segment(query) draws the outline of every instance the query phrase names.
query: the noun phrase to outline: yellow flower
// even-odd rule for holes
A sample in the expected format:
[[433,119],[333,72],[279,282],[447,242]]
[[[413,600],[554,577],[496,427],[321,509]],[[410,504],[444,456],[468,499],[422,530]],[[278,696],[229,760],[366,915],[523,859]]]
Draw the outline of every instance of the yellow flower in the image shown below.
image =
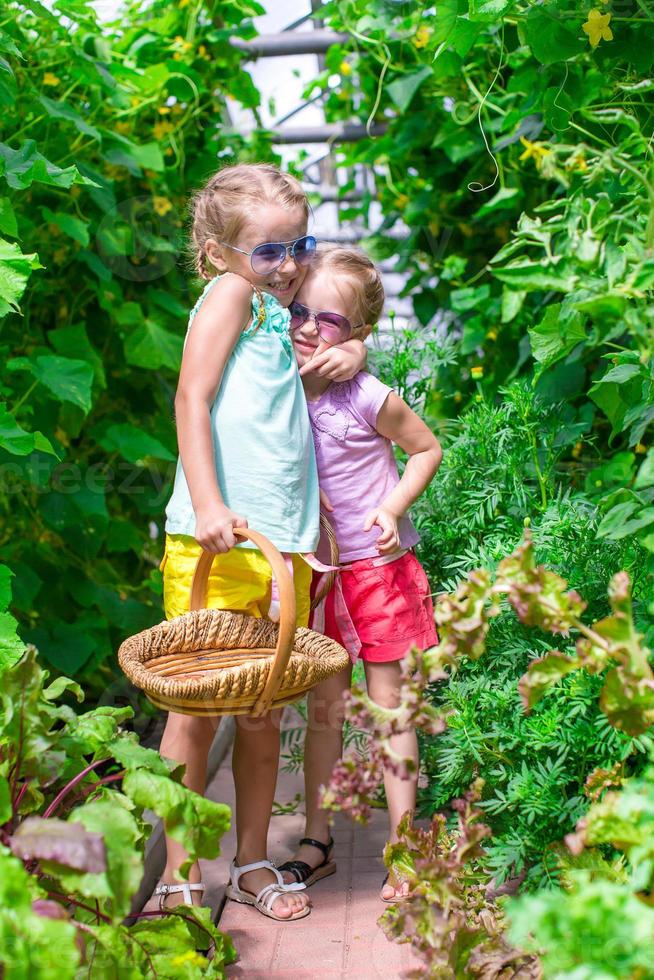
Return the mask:
[[180,0],[179,4],[179,8],[182,9],[186,7],[190,2],[190,0]]
[[471,376],[474,380],[478,380],[482,378],[484,373],[483,365],[478,365],[471,368]]
[[173,206],[167,198],[162,196],[153,196],[153,205],[157,214],[164,217],[168,212],[172,210]]
[[344,59],[339,66],[340,74],[345,76],[349,76],[352,72],[352,68],[350,64]]
[[43,85],[50,86],[54,87],[60,85],[60,80],[54,73],[47,71],[49,72],[45,72],[43,79]]
[[131,131],[131,124],[127,121],[120,121],[114,124],[115,130],[121,134],[125,135]]
[[521,135],[520,140],[525,149],[519,158],[521,161],[533,158],[537,169],[541,168],[544,158],[550,155],[551,151],[539,142],[532,142]]
[[635,447],[635,453],[640,454],[645,454],[647,451],[647,447],[643,444],[642,443],[638,443]]
[[593,48],[597,47],[601,40],[609,41],[613,39],[613,34],[609,26],[611,15],[610,13],[602,14],[599,9],[591,9],[588,15],[588,19],[582,26],[582,30],[588,35],[590,43]]
[[153,127],[153,134],[156,140],[162,140],[166,135],[174,130],[174,126],[167,120],[162,120],[155,123]]
[[166,106],[160,106],[158,109],[158,113],[161,115],[166,115],[170,113],[170,107]]
[[461,392],[457,391],[453,394],[453,399],[455,403],[460,403],[462,400],[462,396]]
[[493,328],[487,332],[486,337],[488,339],[492,341],[496,340],[498,335],[497,331]]
[[580,150],[576,150],[566,162],[565,165],[566,170],[578,170],[584,172],[588,170],[588,165],[586,161],[584,153]]
[[583,448],[583,443],[579,441],[574,445],[571,455],[574,459],[578,459],[581,455]]
[[206,48],[204,44],[201,44],[198,48],[198,55],[204,59],[209,60],[209,55]]
[[413,40],[414,46],[417,48],[422,48],[427,45],[432,32],[429,27],[423,26],[419,27]]
[[407,194],[402,193],[397,196],[394,202],[395,206],[398,210],[403,210],[409,202],[409,198]]

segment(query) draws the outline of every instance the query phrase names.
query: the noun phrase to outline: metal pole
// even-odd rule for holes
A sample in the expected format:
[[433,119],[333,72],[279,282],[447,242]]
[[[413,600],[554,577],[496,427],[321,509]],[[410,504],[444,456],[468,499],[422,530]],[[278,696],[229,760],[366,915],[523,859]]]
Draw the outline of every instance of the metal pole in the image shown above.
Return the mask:
[[231,37],[230,42],[235,48],[244,53],[250,58],[282,56],[289,54],[320,54],[325,52],[334,44],[347,42],[350,38],[348,34],[343,34],[323,29],[317,29],[313,31],[299,32],[288,32],[266,35],[261,35],[251,40],[246,40],[236,37]]
[[363,124],[337,123],[326,124],[320,126],[310,127],[289,127],[278,130],[273,136],[273,144],[334,143],[356,142],[369,136],[374,137],[383,135],[386,131],[386,123],[372,125],[369,130]]

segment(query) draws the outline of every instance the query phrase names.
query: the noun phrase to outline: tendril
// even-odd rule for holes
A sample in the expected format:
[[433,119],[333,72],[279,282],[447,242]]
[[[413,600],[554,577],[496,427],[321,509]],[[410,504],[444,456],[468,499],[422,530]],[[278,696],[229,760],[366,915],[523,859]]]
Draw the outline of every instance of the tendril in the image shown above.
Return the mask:
[[500,57],[495,74],[486,92],[480,102],[477,115],[479,126],[487,153],[491,158],[495,167],[495,174],[494,178],[490,184],[484,185],[477,181],[473,181],[467,185],[469,191],[476,193],[482,192],[493,188],[497,182],[500,172],[497,160],[490,148],[489,143],[484,128],[482,120],[482,111],[487,100],[499,76],[503,64],[504,48],[504,23],[502,23],[501,42]]

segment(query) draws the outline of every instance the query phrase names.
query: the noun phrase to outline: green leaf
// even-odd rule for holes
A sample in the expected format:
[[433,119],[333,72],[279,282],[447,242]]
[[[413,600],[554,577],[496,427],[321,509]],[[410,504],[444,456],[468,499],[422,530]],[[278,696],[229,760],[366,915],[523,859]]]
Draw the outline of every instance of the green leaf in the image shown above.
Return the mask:
[[103,135],[105,146],[104,157],[112,164],[126,167],[133,176],[141,176],[144,169],[160,172],[164,171],[164,159],[158,143],[154,142],[143,144],[137,144],[126,138],[114,132],[104,131]]
[[16,217],[9,198],[0,198],[0,232],[9,235],[13,237],[17,237],[17,226]]
[[609,419],[612,425],[613,436],[623,430],[626,413],[636,405],[642,404],[641,397],[642,381],[638,375],[620,383],[614,382],[594,384],[589,390],[589,397],[599,406]]
[[11,581],[14,574],[11,569],[4,565],[0,565],[0,612],[7,610],[11,601],[12,595]]
[[18,310],[18,301],[22,295],[32,270],[42,268],[35,253],[29,254],[23,254],[17,244],[0,239],[0,317],[14,310]]
[[590,316],[594,319],[602,320],[606,318],[615,319],[622,317],[627,306],[627,299],[624,295],[607,292],[607,293],[582,301],[575,303],[574,308]]
[[574,57],[585,49],[587,43],[586,36],[575,30],[574,26],[568,27],[554,15],[552,9],[537,5],[530,7],[524,27],[525,36],[535,58],[543,64],[548,65],[567,60]]
[[503,210],[512,210],[523,196],[522,190],[518,188],[509,188],[505,187],[500,189],[492,198],[481,206],[473,215],[476,218],[481,218],[487,215]]
[[525,710],[528,711],[541,700],[543,696],[563,678],[568,674],[579,669],[579,663],[575,658],[567,656],[557,651],[551,651],[543,657],[533,660],[530,664],[526,674],[520,680],[518,688]]
[[35,141],[29,140],[24,142],[18,151],[0,142],[0,175],[4,175],[8,185],[14,189],[24,189],[36,182],[69,189],[74,183],[92,186],[98,186],[95,182],[81,175],[76,166],[70,166],[62,169],[49,161],[37,151]]
[[432,32],[431,42],[437,44],[446,41],[451,35],[456,25],[459,12],[459,0],[439,0],[436,6],[436,11],[435,18],[431,21],[433,33]]
[[25,645],[17,634],[17,623],[13,616],[7,612],[0,612],[0,675],[19,661],[25,650]]
[[34,877],[28,874],[22,863],[5,849],[0,848],[0,915],[0,970],[8,978],[32,978],[40,980],[75,980],[81,957],[76,941],[77,931],[73,923],[69,921],[64,906],[51,902],[51,915],[38,914],[39,904],[33,909],[33,900],[42,901],[40,896],[45,894],[36,885]]
[[469,16],[471,21],[494,22],[498,20],[510,9],[514,6],[516,0],[469,0]]
[[432,75],[432,68],[428,66],[424,66],[415,72],[401,76],[389,84],[387,88],[387,92],[398,108],[402,112],[406,111],[414,96],[419,88],[427,78]]
[[604,516],[598,528],[598,537],[603,537],[611,535],[615,532],[619,532],[624,522],[637,511],[640,505],[637,500],[630,500],[618,504],[610,509]]
[[136,734],[132,732],[119,732],[117,736],[108,743],[106,747],[108,752],[128,771],[144,769],[154,774],[168,778],[175,764],[163,759],[159,752],[141,745]]
[[101,446],[111,453],[118,452],[124,459],[136,465],[143,465],[145,459],[149,457],[172,462],[176,461],[176,456],[159,441],[137,427],[127,423],[110,426],[99,441]]
[[620,452],[598,467],[592,469],[587,475],[585,483],[586,492],[592,493],[598,485],[605,489],[614,485],[623,486],[630,483],[633,477],[634,471],[635,455],[631,452]]
[[549,290],[566,293],[573,289],[576,281],[576,276],[572,273],[562,270],[543,268],[542,264],[533,262],[518,262],[503,267],[491,269],[493,275],[515,289],[529,292],[537,290]]
[[98,873],[65,871],[59,870],[56,876],[65,889],[93,899],[109,899],[111,917],[116,925],[129,911],[131,900],[139,886],[143,872],[142,844],[143,834],[134,814],[128,809],[128,801],[116,791],[106,792],[103,797],[76,808],[70,813],[69,822],[76,824],[81,824],[87,831],[100,836],[104,842],[106,861],[105,870]]
[[460,16],[457,19],[453,28],[447,37],[448,43],[460,58],[464,58],[469,52],[482,29],[481,24],[472,22]]
[[0,405],[0,447],[13,455],[17,455],[21,456],[30,454],[34,448],[34,436],[21,428],[16,422],[13,416],[7,410],[5,406]]
[[90,240],[89,231],[89,223],[75,216],[62,212],[53,213],[48,207],[42,207],[42,213],[45,219],[58,227],[68,236],[78,242],[83,246],[87,246]]
[[103,388],[106,388],[106,379],[103,361],[91,343],[84,324],[77,324],[71,326],[61,327],[48,331],[48,339],[57,354],[70,358],[87,360],[93,367],[96,382]]
[[595,383],[597,384],[614,383],[621,384],[641,373],[641,366],[638,364],[628,364],[620,364],[612,368]]
[[180,872],[186,875],[190,866],[198,857],[215,858],[220,853],[219,839],[230,827],[230,808],[222,804],[212,802],[168,778],[141,770],[128,772],[123,782],[123,792],[138,805],[152,809],[163,820],[166,833],[184,846],[189,857]]
[[450,306],[456,312],[460,313],[470,311],[479,308],[481,304],[486,303],[490,296],[490,286],[486,284],[478,287],[464,287],[460,289],[454,290],[450,293]]
[[532,352],[535,359],[541,366],[541,370],[545,370],[553,364],[567,355],[580,343],[586,340],[586,332],[584,328],[584,320],[581,314],[576,311],[562,308],[561,304],[556,303],[548,306],[542,319],[535,327],[528,329]]
[[51,118],[58,119],[62,119],[71,122],[79,132],[101,142],[101,134],[95,127],[87,123],[80,114],[65,102],[57,102],[43,95],[39,95],[39,101],[47,111]]
[[71,674],[78,672],[94,653],[96,646],[96,639],[86,629],[75,624],[69,624],[65,622],[55,622],[53,628],[39,644],[40,648],[40,653],[48,662],[64,673]]
[[638,471],[634,485],[635,490],[641,489],[654,485],[654,448],[649,450],[645,458]]
[[78,406],[85,414],[89,412],[92,406],[91,394],[94,374],[91,365],[86,361],[54,355],[42,355],[29,362],[31,372],[35,378],[49,390],[57,400]]
[[12,815],[12,807],[10,786],[8,781],[4,776],[0,775],[0,827],[8,822]]
[[528,294],[524,291],[517,291],[504,287],[502,292],[501,307],[501,323],[509,323],[514,319],[520,311]]
[[148,318],[127,337],[124,343],[125,355],[128,363],[138,367],[154,370],[164,367],[177,371],[180,363],[183,345],[182,337],[171,333],[152,320]]

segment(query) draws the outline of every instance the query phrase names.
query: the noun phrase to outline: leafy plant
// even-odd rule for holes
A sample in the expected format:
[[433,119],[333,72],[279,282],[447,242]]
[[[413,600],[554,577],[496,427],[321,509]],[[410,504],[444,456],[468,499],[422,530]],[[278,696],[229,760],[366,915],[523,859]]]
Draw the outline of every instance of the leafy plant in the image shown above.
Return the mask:
[[483,813],[475,807],[484,786],[479,779],[463,797],[452,804],[456,814],[456,827],[448,831],[444,817],[436,814],[428,830],[413,828],[405,817],[398,829],[399,843],[387,845],[384,856],[386,865],[397,870],[408,883],[412,899],[394,905],[382,915],[380,924],[389,938],[410,942],[422,961],[420,969],[412,976],[434,979],[460,976],[494,978],[517,977],[538,979],[542,975],[538,959],[510,946],[505,937],[505,926],[501,909],[487,898],[487,885],[483,871],[483,840],[490,835],[490,829],[479,821]]
[[[512,939],[526,949],[539,952],[547,975],[562,977],[649,978],[653,976],[654,916],[650,903],[653,883],[652,842],[654,803],[654,768],[650,765],[639,777],[626,780],[618,791],[607,792],[601,800],[594,803],[573,834],[565,839],[574,856],[562,854],[564,891],[539,893],[510,900],[506,908]],[[606,859],[607,845],[622,858]]]
[[[492,398],[514,377],[525,375],[554,415],[557,403],[565,403],[559,447],[573,486],[580,489],[588,472],[631,454],[635,465],[619,474],[610,488],[590,488],[605,517],[599,535],[611,541],[636,539],[643,548],[643,577],[648,583],[651,617],[654,576],[654,519],[650,463],[635,464],[650,449],[653,408],[654,212],[651,82],[654,46],[654,12],[640,0],[528,3],[523,0],[445,0],[438,5],[377,0],[333,0],[321,9],[320,18],[347,38],[328,52],[324,74],[307,88],[307,96],[321,92],[329,120],[364,123],[369,137],[337,149],[341,168],[365,167],[372,176],[373,191],[343,202],[341,217],[368,220],[373,200],[383,219],[365,241],[370,251],[408,276],[404,293],[412,298],[416,317],[428,330],[445,329],[459,356],[440,369],[428,403],[431,412],[445,419],[483,395]],[[343,182],[343,195],[355,190],[354,181]]]
[[[143,814],[147,807],[163,819],[166,832],[185,846],[189,864],[199,856],[216,857],[220,838],[230,824],[229,808],[192,793],[181,784],[181,770],[138,743],[136,736],[119,728],[132,711],[104,706],[78,715],[67,701],[83,699],[79,685],[62,676],[47,684],[48,673],[38,665],[33,647],[2,677],[0,725],[0,966],[7,976],[74,978],[85,976],[157,977],[161,976],[224,977],[224,966],[234,957],[230,940],[214,928],[207,908],[181,906],[165,917],[141,917],[129,928],[123,923],[142,878],[144,848],[151,829]],[[210,951],[213,957],[210,961],[197,951]]]
[[[404,662],[400,703],[396,709],[382,709],[357,689],[351,700],[356,722],[366,721],[373,743],[370,765],[362,767],[340,760],[322,803],[332,809],[346,809],[362,820],[381,776],[381,764],[389,765],[401,776],[410,763],[393,755],[387,738],[420,724],[434,733],[458,722],[457,716],[425,700],[425,683],[439,683],[467,660],[482,661],[493,621],[499,621],[506,601],[524,627],[566,637],[573,630],[582,634],[579,644],[585,655],[600,643],[602,662],[580,661],[574,669],[618,664],[613,681],[609,672],[604,683],[611,688],[611,698],[600,699],[600,706],[613,730],[625,727],[641,732],[650,727],[650,713],[654,706],[654,676],[648,664],[650,654],[635,631],[625,572],[615,575],[609,593],[613,616],[587,627],[581,619],[586,603],[559,575],[535,563],[533,542],[528,531],[524,542],[494,570],[478,569],[461,582],[454,593],[440,598],[435,612],[440,638],[439,646],[424,652],[414,650]],[[455,976],[465,963],[466,975],[497,976],[523,954],[508,947],[492,908],[485,908],[480,882],[487,888],[491,874],[497,883],[499,866],[519,872],[524,861],[522,829],[513,816],[514,850],[508,837],[482,853],[476,847],[481,839],[491,836],[491,828],[478,826],[470,836],[469,825],[479,815],[468,812],[465,827],[459,822],[459,837],[441,844],[446,818],[437,815],[430,832],[411,831],[405,820],[400,845],[387,849],[388,866],[397,862],[408,879],[415,897],[389,917],[389,928],[396,939],[406,935],[424,959],[423,976]],[[649,807],[643,811],[642,794],[608,794],[606,803],[595,803],[570,840],[578,850],[584,843],[616,842],[642,865],[635,879],[641,889],[651,889],[652,851],[648,835],[640,825],[640,812],[649,821]],[[517,816],[528,825],[540,819],[551,822],[557,807],[556,791],[565,793],[569,779],[561,779],[569,760],[561,754],[545,765],[524,766],[512,783],[521,783]],[[620,766],[587,772],[588,758],[583,758],[579,769],[588,795],[596,797],[606,785],[621,781]],[[605,909],[625,907],[624,937],[640,938],[650,927],[636,928],[633,903],[625,892],[614,895],[610,885]],[[474,802],[491,817],[509,807],[506,796],[496,790],[488,795],[481,779],[475,786]],[[559,837],[589,806],[585,799],[569,798],[558,821]],[[470,876],[452,852],[460,844],[475,862],[472,875],[481,875],[470,889]],[[552,847],[543,868],[551,877],[560,871],[559,853]],[[524,929],[513,934],[513,941],[528,952],[541,952],[539,942],[525,943]],[[538,668],[544,659],[522,681],[523,692],[538,691]],[[556,902],[540,894],[542,919],[545,923]],[[564,925],[561,917],[547,937],[551,940]],[[584,963],[584,954],[576,942],[576,963]],[[579,911],[580,921],[590,915],[589,903]],[[536,963],[519,966],[539,975]],[[459,801],[453,808],[460,813],[465,806]],[[561,654],[549,654],[556,666]],[[622,940],[616,946],[621,956]],[[556,963],[555,949],[550,962]]]
[[189,195],[222,163],[272,157],[267,136],[259,131],[249,140],[233,131],[228,108],[232,101],[256,112],[260,97],[229,38],[253,36],[252,18],[264,9],[250,1],[167,4],[157,0],[127,3],[110,19],[100,19],[92,2],[41,4],[11,0],[0,28],[0,185],[0,297],[2,380],[0,391],[0,559],[15,572],[13,608],[23,638],[37,645],[41,656],[56,670],[79,677],[94,700],[104,699],[115,678],[114,650],[125,634],[150,626],[161,617],[161,528],[177,452],[171,405],[187,316],[195,293],[185,269],[184,226]]

